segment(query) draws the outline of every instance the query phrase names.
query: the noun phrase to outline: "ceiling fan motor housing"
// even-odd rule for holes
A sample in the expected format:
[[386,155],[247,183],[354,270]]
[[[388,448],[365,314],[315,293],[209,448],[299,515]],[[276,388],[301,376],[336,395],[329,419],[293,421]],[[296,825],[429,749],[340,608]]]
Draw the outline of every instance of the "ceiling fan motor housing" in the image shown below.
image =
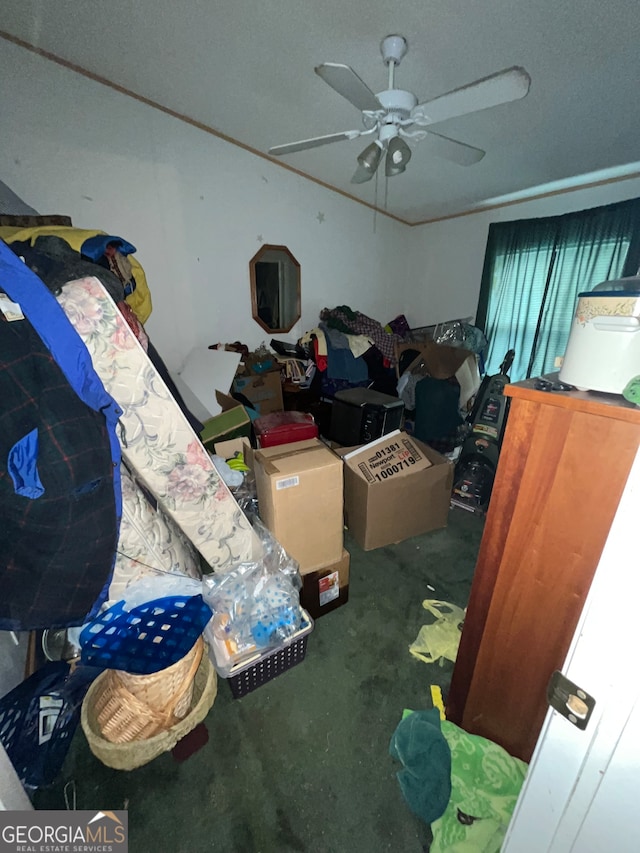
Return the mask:
[[407,40],[402,36],[398,35],[389,35],[382,40],[380,47],[384,63],[388,65],[391,62],[398,66],[405,55],[406,55],[408,48]]
[[376,96],[388,116],[397,116],[398,120],[405,120],[409,118],[412,110],[417,104],[417,98],[413,93],[398,89],[391,89],[378,93]]

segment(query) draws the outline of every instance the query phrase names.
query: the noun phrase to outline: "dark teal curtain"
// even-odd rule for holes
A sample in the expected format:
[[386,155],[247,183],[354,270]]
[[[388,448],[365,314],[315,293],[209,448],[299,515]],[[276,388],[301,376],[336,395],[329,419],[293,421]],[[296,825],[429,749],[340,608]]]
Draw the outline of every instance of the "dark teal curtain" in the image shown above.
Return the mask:
[[640,199],[554,217],[490,225],[476,324],[484,330],[489,342],[486,364],[488,374],[496,373],[507,349],[514,349],[516,354],[510,375],[513,381],[554,371],[556,358],[564,354],[578,293],[589,290],[602,281],[636,273],[640,264]]

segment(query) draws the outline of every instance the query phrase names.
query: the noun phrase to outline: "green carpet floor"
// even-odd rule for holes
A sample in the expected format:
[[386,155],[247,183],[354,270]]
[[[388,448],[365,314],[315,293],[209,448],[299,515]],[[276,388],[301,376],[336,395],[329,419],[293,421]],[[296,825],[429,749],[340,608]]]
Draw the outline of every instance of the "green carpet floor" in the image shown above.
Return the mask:
[[450,511],[448,527],[387,548],[364,553],[347,534],[345,544],[351,555],[350,601],[316,621],[304,662],[239,700],[234,700],[227,684],[220,678],[217,698],[206,720],[210,742],[181,764],[167,753],[137,771],[125,772],[108,769],[91,754],[81,729],[77,731],[59,781],[36,795],[37,808],[64,808],[63,786],[74,780],[78,809],[128,809],[131,853],[338,853],[419,853],[428,848],[429,829],[410,813],[403,800],[395,775],[399,767],[388,754],[389,740],[405,708],[431,708],[429,684],[441,685],[445,697],[453,665],[428,665],[412,657],[407,650],[422,625],[429,621],[421,605],[423,598],[439,598],[466,607],[482,529],[482,520],[460,509]]

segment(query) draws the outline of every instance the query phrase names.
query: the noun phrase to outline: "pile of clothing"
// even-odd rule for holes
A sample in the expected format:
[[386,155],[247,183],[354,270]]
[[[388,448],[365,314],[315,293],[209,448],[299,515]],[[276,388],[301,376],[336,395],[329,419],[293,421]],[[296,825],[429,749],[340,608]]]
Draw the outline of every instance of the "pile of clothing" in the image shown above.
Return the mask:
[[396,395],[395,382],[396,344],[403,340],[403,335],[392,327],[409,329],[404,318],[397,318],[385,327],[377,321],[360,312],[352,310],[349,306],[345,305],[322,310],[318,326],[310,330],[298,341],[316,364],[319,389],[324,396],[333,397],[337,391],[355,387],[371,387],[383,393]]
[[102,283],[161,376],[195,432],[202,431],[202,423],[191,413],[175,385],[160,355],[149,339],[143,325],[152,312],[151,296],[144,271],[134,255],[136,247],[126,239],[99,231],[56,225],[43,225],[32,227],[0,227],[0,236],[10,248],[40,279],[55,296],[67,282],[91,276],[95,277]]

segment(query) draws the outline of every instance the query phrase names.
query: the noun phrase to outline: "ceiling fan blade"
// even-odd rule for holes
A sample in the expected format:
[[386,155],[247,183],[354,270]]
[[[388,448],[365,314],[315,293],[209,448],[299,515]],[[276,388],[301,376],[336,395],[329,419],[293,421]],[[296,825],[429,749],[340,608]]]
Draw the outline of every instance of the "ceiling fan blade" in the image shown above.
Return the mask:
[[331,87],[361,111],[376,111],[383,108],[375,95],[350,66],[336,63],[323,63],[313,70]]
[[411,117],[419,124],[429,125],[520,99],[528,94],[531,78],[524,68],[514,66],[440,96],[432,100],[418,105],[412,110]]
[[429,131],[426,136],[424,143],[430,151],[437,155],[463,166],[469,166],[478,162],[484,157],[486,152],[482,150],[442,135]]
[[357,130],[348,131],[330,134],[290,143],[272,147],[267,151],[271,155],[279,156],[316,147],[343,140],[352,140],[362,135],[362,132]]

